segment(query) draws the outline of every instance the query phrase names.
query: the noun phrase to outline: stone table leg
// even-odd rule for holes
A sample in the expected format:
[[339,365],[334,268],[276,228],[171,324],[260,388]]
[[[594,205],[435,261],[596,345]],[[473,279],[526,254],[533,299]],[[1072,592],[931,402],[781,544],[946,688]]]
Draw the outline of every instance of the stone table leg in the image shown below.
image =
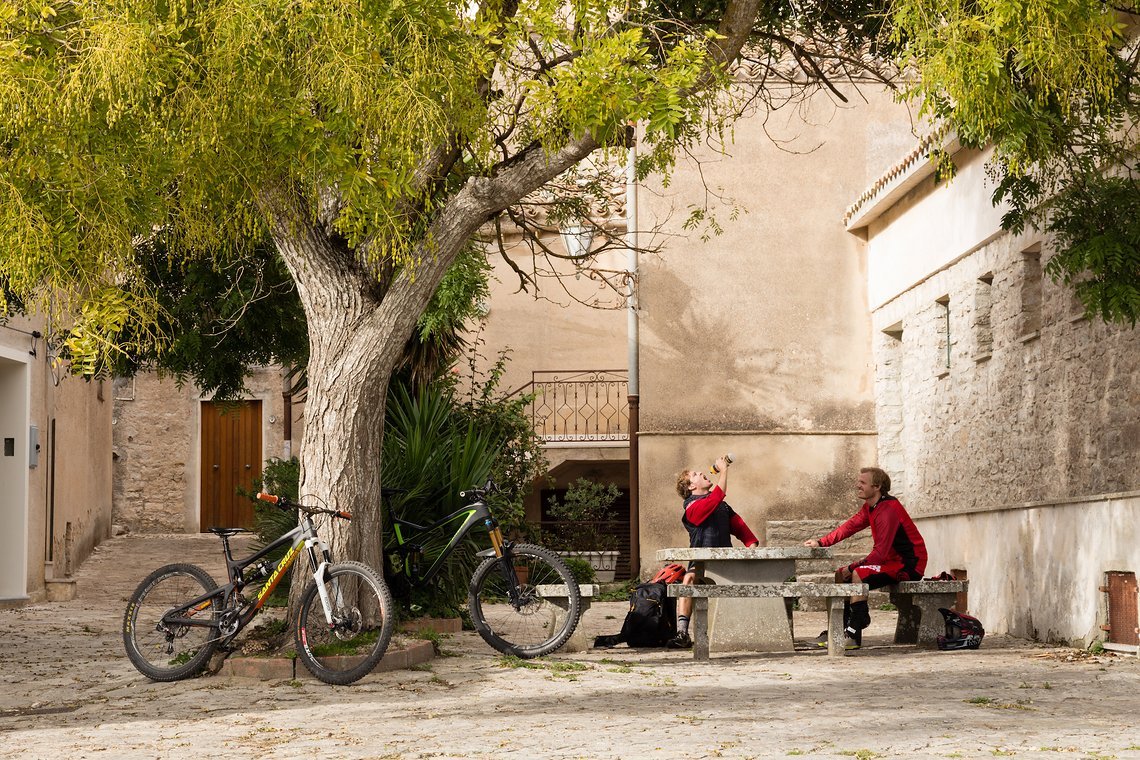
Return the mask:
[[828,656],[842,656],[846,655],[844,624],[843,620],[846,597],[828,597],[826,601],[828,609]]
[[[590,643],[587,639],[585,631],[581,623],[591,605],[592,597],[598,593],[600,587],[595,584],[584,584],[579,587],[580,593],[580,614],[578,624],[568,640],[558,651],[571,653],[588,651]],[[552,623],[552,631],[562,624],[569,608],[569,600],[566,595],[567,591],[565,586],[550,585],[537,587],[545,600],[551,603],[556,609]]]
[[898,610],[898,615],[894,642],[902,644],[914,644],[921,647],[936,647],[937,637],[945,632],[945,622],[938,610],[942,608],[950,608],[956,600],[956,593],[911,594],[907,593],[891,593],[889,597]]
[[[794,650],[791,625],[784,598],[718,598],[711,601],[709,612],[710,652],[745,651],[770,652],[789,652]],[[767,559],[750,561],[737,560],[720,562],[710,560],[705,563],[705,577],[721,584],[782,583],[795,574],[795,561]]]
[[695,660],[708,660],[710,655],[708,617],[709,599],[702,597],[693,598],[693,603],[691,623],[693,631],[693,655]]

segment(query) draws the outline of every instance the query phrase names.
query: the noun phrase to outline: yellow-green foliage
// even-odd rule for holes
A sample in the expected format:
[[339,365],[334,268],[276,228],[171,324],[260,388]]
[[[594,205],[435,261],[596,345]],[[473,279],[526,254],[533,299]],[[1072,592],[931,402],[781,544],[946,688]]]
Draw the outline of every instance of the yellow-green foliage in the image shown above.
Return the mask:
[[962,141],[977,145],[995,141],[1000,154],[1016,169],[1018,163],[1033,161],[1053,147],[1049,133],[1055,118],[1067,118],[1074,109],[1096,109],[1108,103],[1118,80],[1115,55],[1123,29],[1110,5],[1084,0],[901,0],[892,4],[895,41],[902,45],[901,62],[913,78],[905,96],[922,98],[924,112],[937,118],[950,118]]
[[[585,133],[611,145],[629,121],[644,121],[652,147],[642,169],[668,167],[674,148],[722,125],[711,95],[693,90],[705,66],[704,39],[699,33],[660,52],[647,42],[647,29],[624,19],[630,8],[607,0],[525,0],[519,6],[494,0],[479,6],[446,0],[9,0],[0,6],[0,277],[25,306],[53,316],[77,368],[92,368],[122,340],[163,341],[153,329],[155,304],[138,276],[134,245],[160,228],[176,256],[230,259],[291,219],[324,215],[350,254],[377,272],[413,267],[431,217],[472,174],[494,175],[494,165],[532,141],[551,151]],[[463,152],[446,177],[429,181],[417,170],[451,146]]]

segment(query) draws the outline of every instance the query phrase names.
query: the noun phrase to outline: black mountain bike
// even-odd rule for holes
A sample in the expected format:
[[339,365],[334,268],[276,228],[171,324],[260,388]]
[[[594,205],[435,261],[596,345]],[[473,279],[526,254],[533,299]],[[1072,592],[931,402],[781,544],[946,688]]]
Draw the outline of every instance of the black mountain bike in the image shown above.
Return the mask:
[[[332,563],[329,548],[318,535],[312,516],[324,515],[349,520],[350,514],[326,508],[295,504],[283,497],[260,493],[256,497],[287,511],[299,510],[299,525],[251,556],[234,560],[228,539],[246,530],[238,528],[210,528],[221,540],[230,582],[220,587],[201,567],[183,563],[166,565],[152,572],[132,594],[123,620],[123,638],[128,658],[141,673],[156,681],[176,681],[200,673],[217,647],[229,644],[259,612],[275,587],[304,547],[314,579],[302,593],[295,629],[297,655],[314,676],[328,684],[349,685],[370,672],[383,656],[391,639],[393,602],[385,582],[373,569],[359,562]],[[275,567],[264,557],[287,544],[290,548]],[[246,597],[246,590],[258,589],[255,597]]]
[[[506,541],[485,500],[495,485],[489,480],[484,486],[459,493],[462,499],[472,499],[471,503],[430,525],[419,525],[395,516],[388,496],[404,492],[400,489],[382,489],[395,538],[402,568],[413,588],[423,588],[436,576],[460,542],[475,526],[485,526],[489,532],[491,547],[478,553],[484,559],[475,569],[469,585],[468,606],[474,626],[483,639],[497,651],[523,658],[534,658],[554,652],[568,640],[578,623],[581,612],[579,587],[568,567],[559,556],[542,547]],[[446,544],[434,557],[425,557],[426,544],[438,544],[440,539],[446,539]],[[455,532],[447,539],[447,530],[453,526]]]

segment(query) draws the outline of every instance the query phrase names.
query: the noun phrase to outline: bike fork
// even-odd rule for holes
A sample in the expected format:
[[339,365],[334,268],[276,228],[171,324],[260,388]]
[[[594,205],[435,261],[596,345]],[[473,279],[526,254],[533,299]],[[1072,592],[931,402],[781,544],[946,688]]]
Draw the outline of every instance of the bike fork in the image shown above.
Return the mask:
[[[333,628],[335,624],[333,617],[333,611],[334,607],[325,583],[322,582],[324,577],[327,566],[327,562],[321,561],[313,575],[328,627]],[[328,583],[332,588],[338,607],[341,601],[338,579],[334,578]]]

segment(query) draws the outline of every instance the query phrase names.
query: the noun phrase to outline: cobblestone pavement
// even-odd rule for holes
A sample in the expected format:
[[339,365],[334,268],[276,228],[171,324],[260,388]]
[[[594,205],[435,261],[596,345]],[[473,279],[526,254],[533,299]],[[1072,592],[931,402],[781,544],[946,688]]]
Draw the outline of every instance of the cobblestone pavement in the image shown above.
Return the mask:
[[[444,641],[445,654],[423,669],[376,673],[352,687],[331,687],[311,680],[269,682],[210,676],[172,684],[151,684],[131,667],[123,652],[118,626],[128,593],[152,568],[170,561],[192,561],[222,576],[216,538],[197,536],[125,536],[107,541],[80,570],[77,600],[0,611],[0,758],[63,758],[320,757],[333,758],[684,758],[743,757],[1140,758],[1140,663],[1135,657],[1099,656],[991,635],[977,652],[942,653],[890,645],[893,615],[877,612],[864,649],[838,660],[817,652],[714,657],[710,662],[694,663],[687,652],[616,649],[558,656],[519,668],[499,657],[474,634],[462,633]],[[583,622],[590,636],[619,630],[624,603],[595,604]],[[824,626],[822,613],[796,613],[797,634],[810,638]]]

